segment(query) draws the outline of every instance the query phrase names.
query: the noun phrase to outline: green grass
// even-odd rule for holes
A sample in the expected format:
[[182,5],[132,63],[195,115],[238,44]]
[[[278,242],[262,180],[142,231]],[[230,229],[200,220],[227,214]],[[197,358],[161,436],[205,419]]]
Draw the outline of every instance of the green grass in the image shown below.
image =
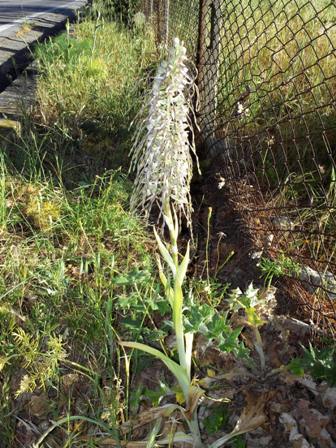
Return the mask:
[[[90,157],[98,157],[102,159],[113,158],[122,139],[125,149],[130,124],[141,105],[141,94],[146,87],[148,71],[157,58],[154,43],[150,33],[137,32],[131,33],[116,23],[98,20],[84,22],[75,26],[73,31],[65,33],[48,43],[38,47],[36,54],[39,69],[41,73],[38,84],[38,103],[35,113],[35,121],[52,135],[46,141],[63,139],[67,143],[78,146]],[[120,153],[114,158],[121,159]]]
[[39,79],[38,92],[39,103],[38,109],[44,124],[58,127],[75,137],[82,133],[89,132],[96,132],[100,130],[115,132],[128,125],[140,105],[140,93],[144,86],[143,78],[145,70],[155,58],[154,47],[150,37],[141,35],[133,37],[118,24],[101,21],[103,22],[86,22],[75,26],[74,32],[65,34],[38,48],[37,53],[38,66],[43,76]]
[[[1,200],[7,216],[2,221],[0,256],[0,295],[1,299],[0,341],[0,384],[2,400],[0,404],[0,430],[5,446],[16,446],[22,435],[15,431],[16,423],[12,413],[28,419],[31,403],[26,393],[38,395],[43,391],[59,390],[59,396],[46,399],[57,417],[62,410],[61,402],[75,403],[78,396],[71,390],[63,394],[59,388],[70,373],[79,375],[79,381],[85,383],[86,415],[98,418],[106,406],[111,408],[118,392],[111,383],[109,399],[100,397],[105,394],[97,382],[100,377],[112,383],[118,367],[116,334],[121,331],[123,335],[139,339],[148,311],[160,304],[150,251],[150,243],[141,223],[127,211],[129,190],[128,180],[118,172],[108,173],[102,178],[97,178],[94,184],[81,187],[70,193],[50,183],[29,181],[18,175],[11,176],[2,165],[1,185],[5,185]],[[80,412],[70,405],[68,411],[75,414]],[[124,404],[118,403],[116,412]]]
[[287,257],[281,252],[277,258],[278,259],[273,260],[268,258],[262,257],[258,265],[260,269],[263,278],[266,284],[270,286],[272,284],[273,280],[283,276],[298,277],[301,269],[299,264],[293,261],[291,258]]
[[[125,339],[143,341],[150,336],[160,340],[165,333],[148,324],[152,313],[158,316],[165,314],[167,307],[160,290],[153,258],[153,245],[142,222],[130,213],[128,207],[131,183],[120,167],[127,165],[129,130],[131,121],[141,105],[141,94],[146,85],[147,71],[157,57],[150,34],[127,32],[119,25],[101,20],[93,22],[86,20],[70,31],[38,47],[36,55],[41,74],[38,84],[38,103],[32,116],[22,118],[21,132],[9,129],[3,130],[1,137],[0,178],[0,439],[5,447],[30,446],[49,426],[49,420],[79,415],[91,419],[91,423],[68,422],[63,430],[55,430],[47,441],[58,446],[95,446],[94,438],[96,429],[104,422],[108,424],[110,435],[116,436],[115,429],[128,415],[130,371],[118,344],[119,333]],[[79,440],[90,434],[89,440]]]

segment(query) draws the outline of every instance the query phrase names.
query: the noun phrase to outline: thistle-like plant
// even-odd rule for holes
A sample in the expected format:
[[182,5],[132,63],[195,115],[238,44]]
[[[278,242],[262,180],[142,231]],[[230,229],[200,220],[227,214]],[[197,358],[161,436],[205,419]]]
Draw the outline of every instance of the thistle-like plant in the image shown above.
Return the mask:
[[275,288],[269,287],[261,294],[259,290],[253,287],[251,283],[244,293],[238,288],[233,291],[232,292],[229,299],[229,307],[231,311],[237,312],[244,309],[245,315],[244,323],[253,330],[254,336],[254,346],[260,360],[260,366],[263,372],[266,366],[265,355],[261,336],[259,328],[268,322],[262,318],[262,316],[272,312],[275,306]]
[[191,214],[190,185],[192,174],[192,161],[191,152],[195,153],[195,148],[191,122],[193,116],[192,99],[196,92],[194,77],[190,75],[186,53],[186,49],[180,41],[176,38],[169,52],[167,60],[163,60],[159,66],[153,81],[152,87],[144,101],[144,105],[135,121],[137,128],[135,134],[131,151],[131,169],[136,173],[131,203],[131,208],[147,216],[155,203],[159,209],[163,214],[163,204],[171,203],[178,215],[184,215],[189,223]]

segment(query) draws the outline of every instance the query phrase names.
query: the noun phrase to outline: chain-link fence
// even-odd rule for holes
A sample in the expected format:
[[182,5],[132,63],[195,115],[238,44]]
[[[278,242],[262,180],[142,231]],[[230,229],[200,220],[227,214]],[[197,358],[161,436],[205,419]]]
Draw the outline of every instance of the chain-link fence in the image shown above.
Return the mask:
[[185,42],[190,55],[197,65],[200,106],[198,117],[206,157],[216,159],[223,169],[225,183],[256,245],[267,258],[285,266],[285,272],[303,283],[307,291],[318,297],[318,302],[326,304],[331,319],[335,319],[336,299],[336,3],[331,0],[146,0],[143,5],[145,13],[152,20],[159,40],[163,43],[176,36]]

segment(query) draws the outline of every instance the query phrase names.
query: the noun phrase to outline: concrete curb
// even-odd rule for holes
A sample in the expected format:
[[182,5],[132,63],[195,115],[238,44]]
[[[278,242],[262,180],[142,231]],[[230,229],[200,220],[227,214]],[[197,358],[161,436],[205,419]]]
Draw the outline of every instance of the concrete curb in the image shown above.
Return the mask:
[[22,34],[18,32],[20,28],[20,24],[11,28],[6,35],[0,35],[0,92],[4,90],[33,60],[32,49],[36,43],[44,40],[48,37],[56,34],[64,28],[67,20],[73,21],[84,8],[90,4],[90,0],[76,0],[69,6],[50,11],[33,18],[27,21],[31,28],[29,32]]

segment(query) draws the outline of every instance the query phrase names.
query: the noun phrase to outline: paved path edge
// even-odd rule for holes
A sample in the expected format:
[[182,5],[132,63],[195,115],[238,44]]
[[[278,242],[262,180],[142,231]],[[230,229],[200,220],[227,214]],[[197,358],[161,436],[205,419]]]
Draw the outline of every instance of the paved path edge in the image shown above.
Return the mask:
[[[0,36],[0,42],[2,49],[0,52],[0,93],[32,62],[33,58],[32,50],[37,43],[43,41],[50,36],[53,36],[63,30],[67,21],[74,21],[83,10],[90,5],[90,0],[76,0],[66,15],[61,8],[40,16],[35,20],[31,31],[25,34],[24,37],[18,37],[17,30],[7,36]],[[6,42],[6,48],[2,42]]]

